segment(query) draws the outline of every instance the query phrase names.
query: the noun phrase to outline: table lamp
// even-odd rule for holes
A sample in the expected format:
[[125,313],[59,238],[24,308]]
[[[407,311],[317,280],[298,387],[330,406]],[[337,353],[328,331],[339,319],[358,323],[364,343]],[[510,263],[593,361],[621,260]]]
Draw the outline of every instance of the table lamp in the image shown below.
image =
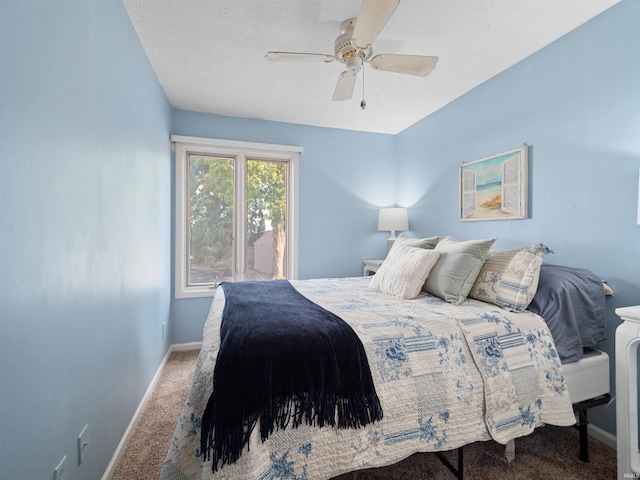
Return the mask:
[[406,208],[382,208],[379,210],[378,225],[377,231],[391,231],[390,236],[387,242],[387,252],[389,251],[396,239],[395,232],[408,230],[408,217]]

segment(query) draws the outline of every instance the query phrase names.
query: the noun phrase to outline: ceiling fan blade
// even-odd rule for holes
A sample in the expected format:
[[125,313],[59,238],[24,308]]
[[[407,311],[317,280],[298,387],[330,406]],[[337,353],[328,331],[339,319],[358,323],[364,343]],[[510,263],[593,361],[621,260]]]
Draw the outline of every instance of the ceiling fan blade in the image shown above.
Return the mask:
[[373,44],[386,23],[393,13],[401,0],[362,0],[362,2],[352,37],[353,43],[358,47],[364,49]]
[[372,58],[371,63],[374,69],[418,76],[428,76],[435,68],[439,57],[431,56],[410,55],[390,54],[381,54]]
[[352,98],[357,76],[357,71],[349,69],[340,74],[334,93],[332,100],[335,101],[341,101],[348,100]]
[[312,53],[292,52],[282,52],[270,51],[264,56],[270,61],[296,61],[319,62],[324,62],[329,63],[336,59],[333,55]]

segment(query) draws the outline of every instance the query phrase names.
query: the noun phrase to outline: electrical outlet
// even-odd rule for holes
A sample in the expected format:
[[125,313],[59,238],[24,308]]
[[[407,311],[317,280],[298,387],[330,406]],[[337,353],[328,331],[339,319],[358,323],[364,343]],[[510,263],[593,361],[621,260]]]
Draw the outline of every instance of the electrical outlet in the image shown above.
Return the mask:
[[166,324],[164,323],[162,323],[162,336],[163,340],[165,338],[165,334]]
[[87,433],[88,425],[86,425],[81,432],[78,437],[78,465],[82,464],[87,451],[89,446]]
[[66,480],[66,455],[65,455],[54,470],[54,480]]

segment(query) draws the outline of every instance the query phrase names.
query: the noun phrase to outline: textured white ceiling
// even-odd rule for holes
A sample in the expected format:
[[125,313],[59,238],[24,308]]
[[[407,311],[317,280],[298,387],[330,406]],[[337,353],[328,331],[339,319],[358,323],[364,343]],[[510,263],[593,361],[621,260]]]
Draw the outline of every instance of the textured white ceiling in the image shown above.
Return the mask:
[[358,78],[353,100],[341,102],[331,101],[338,75],[345,69],[342,63],[270,62],[265,59],[266,52],[272,50],[333,54],[333,43],[342,20],[357,16],[361,0],[122,0],[166,95],[174,108],[233,116],[392,134],[399,132],[560,37],[620,0],[402,0],[374,45],[374,53],[390,53],[432,55],[440,57],[437,68],[426,78],[373,70],[368,63],[363,67],[366,110],[359,108],[363,93],[362,78]]

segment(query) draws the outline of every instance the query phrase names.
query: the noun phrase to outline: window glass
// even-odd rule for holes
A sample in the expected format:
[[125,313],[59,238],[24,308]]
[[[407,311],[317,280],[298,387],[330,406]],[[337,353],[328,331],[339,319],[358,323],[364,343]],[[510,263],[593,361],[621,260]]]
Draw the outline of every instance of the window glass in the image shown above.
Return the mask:
[[287,216],[287,192],[286,163],[282,162],[254,159],[248,159],[246,175],[247,201],[246,267],[245,271],[247,279],[282,279],[287,278],[285,261],[287,256],[286,220]]
[[210,156],[189,153],[189,206],[188,279],[188,286],[216,283],[233,280],[234,201],[234,158]]

